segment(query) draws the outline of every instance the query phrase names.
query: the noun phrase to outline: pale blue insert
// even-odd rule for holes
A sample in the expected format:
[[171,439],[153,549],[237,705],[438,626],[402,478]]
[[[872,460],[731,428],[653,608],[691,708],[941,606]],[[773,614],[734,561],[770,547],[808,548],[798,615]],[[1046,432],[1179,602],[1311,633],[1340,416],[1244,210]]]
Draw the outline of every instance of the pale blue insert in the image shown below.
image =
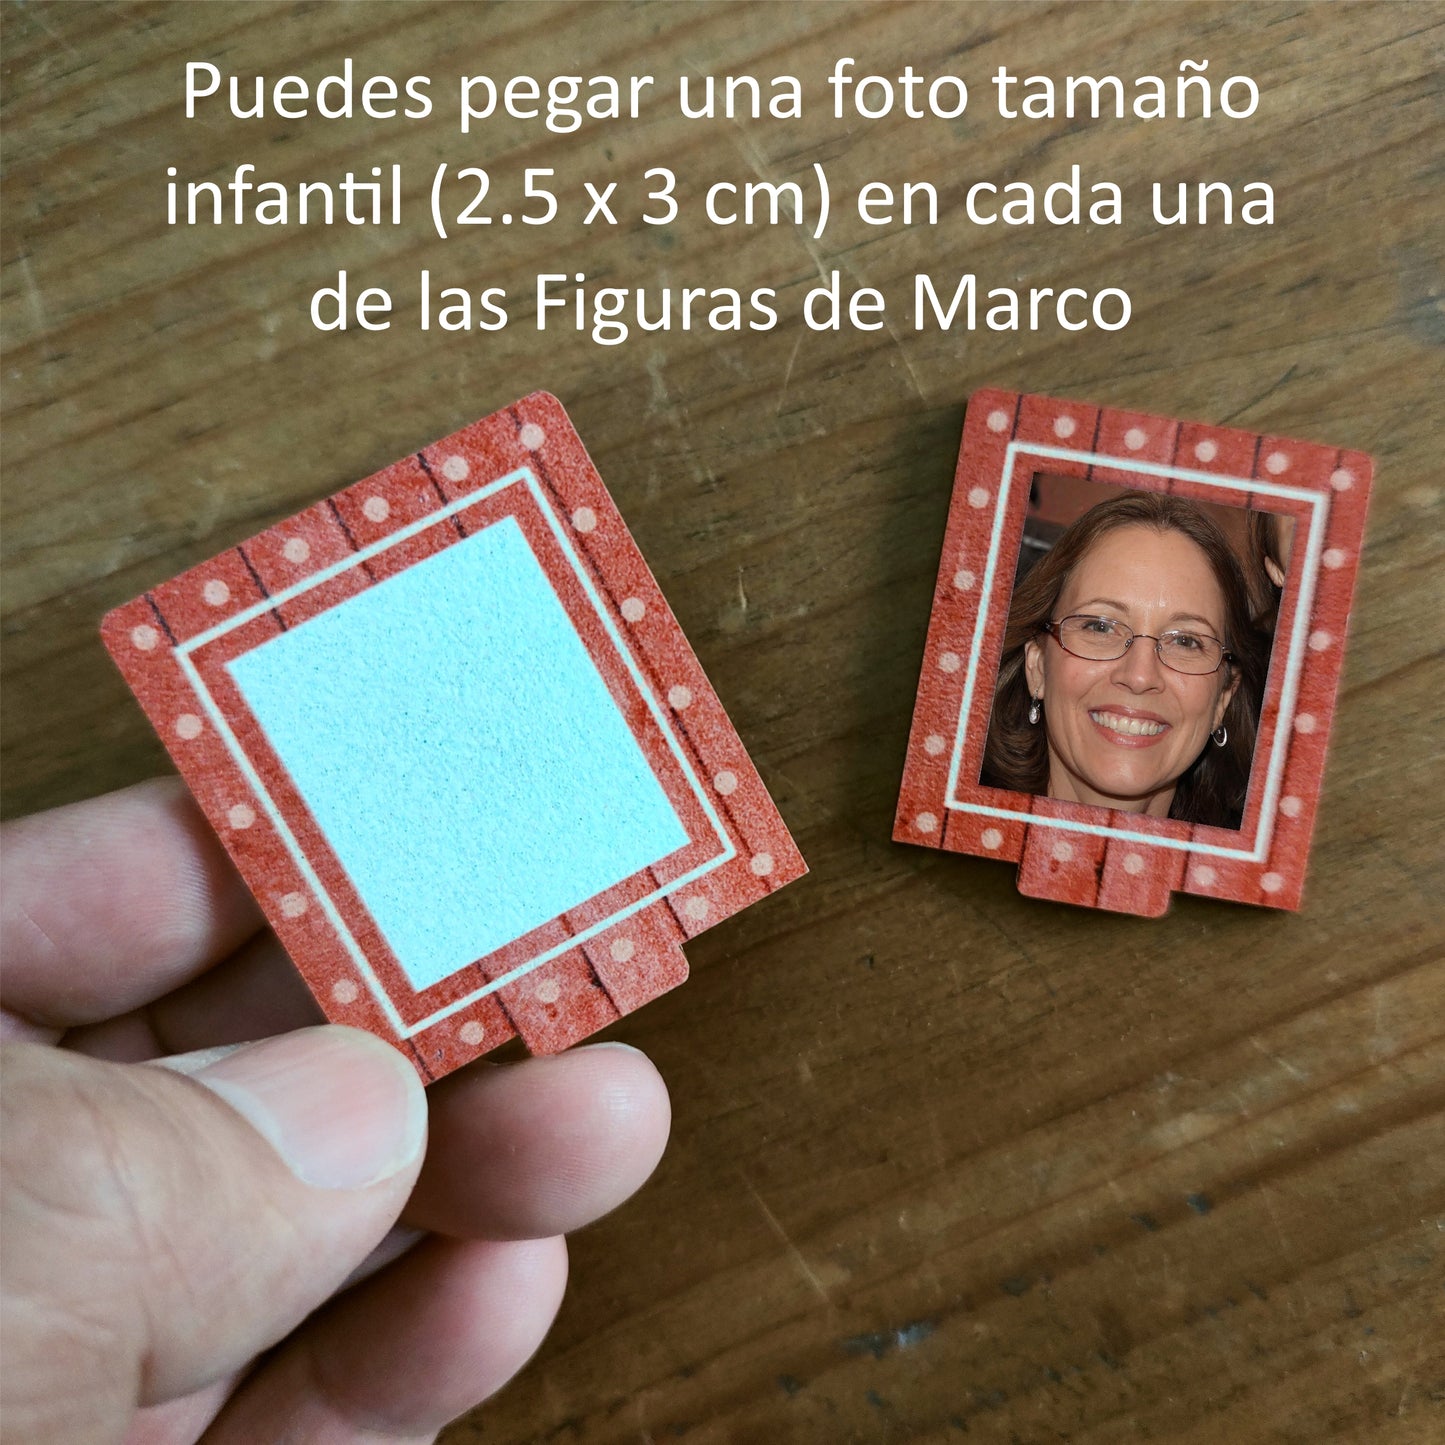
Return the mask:
[[226,665],[414,987],[423,989],[684,846],[688,836],[515,520],[507,518],[295,627]]

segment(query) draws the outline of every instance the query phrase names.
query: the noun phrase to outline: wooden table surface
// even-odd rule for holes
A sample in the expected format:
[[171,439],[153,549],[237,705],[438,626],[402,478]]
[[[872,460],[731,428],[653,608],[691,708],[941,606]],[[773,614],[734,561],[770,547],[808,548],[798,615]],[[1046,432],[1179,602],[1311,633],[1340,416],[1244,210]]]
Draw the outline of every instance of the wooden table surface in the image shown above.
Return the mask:
[[[611,1031],[651,1052],[673,1091],[674,1140],[643,1194],[574,1241],[572,1288],[543,1352],[503,1395],[447,1434],[450,1442],[586,1441],[1417,1442],[1445,1439],[1445,970],[1442,966],[1441,398],[1445,388],[1440,191],[1442,7],[244,6],[13,5],[4,12],[4,809],[19,814],[162,772],[167,760],[96,639],[106,608],[537,386],[562,396],[813,868],[810,877],[694,943],[692,982]],[[1364,448],[1379,473],[1304,909],[1297,916],[1182,898],[1157,922],[1025,901],[1008,866],[894,845],[889,831],[966,396],[990,383]],[[653,333],[604,349],[559,326],[538,335],[526,304],[501,334],[317,333],[306,301],[340,269],[413,299],[421,267],[441,283],[527,294],[537,271],[577,272],[607,284],[776,286],[786,314],[767,334]],[[443,158],[515,181],[523,166],[554,167],[560,192],[663,164],[679,174],[677,224],[643,226],[635,198],[615,227],[582,228],[575,206],[550,227],[434,238],[420,218],[430,171]],[[225,180],[242,160],[288,182],[396,161],[417,219],[401,228],[166,227],[164,173]],[[1260,82],[1260,111],[1242,122],[998,121],[986,79],[995,71],[1174,76],[1190,57]],[[231,75],[328,74],[347,56],[363,74],[436,76],[434,118],[404,123],[182,118],[183,63],[209,58]],[[934,181],[947,204],[938,226],[870,228],[841,213],[818,242],[792,225],[716,228],[701,216],[707,182],[806,178],[817,159],[841,193],[873,178]],[[1121,333],[913,331],[902,305],[916,271],[993,285],[1126,286],[1135,318]],[[462,139],[449,111],[457,75],[569,72],[655,75],[657,98],[636,121],[557,136],[538,121],[494,120]],[[1056,181],[1075,163],[1133,198],[1122,227],[973,227],[959,205],[973,179]],[[823,79],[841,54],[865,73],[963,74],[976,99],[963,120],[834,120]],[[677,76],[741,72],[803,78],[804,119],[687,121],[666,101]],[[1147,216],[1148,181],[1270,181],[1276,224],[1158,228]],[[832,268],[900,300],[883,332],[807,333],[795,315],[804,290]]]

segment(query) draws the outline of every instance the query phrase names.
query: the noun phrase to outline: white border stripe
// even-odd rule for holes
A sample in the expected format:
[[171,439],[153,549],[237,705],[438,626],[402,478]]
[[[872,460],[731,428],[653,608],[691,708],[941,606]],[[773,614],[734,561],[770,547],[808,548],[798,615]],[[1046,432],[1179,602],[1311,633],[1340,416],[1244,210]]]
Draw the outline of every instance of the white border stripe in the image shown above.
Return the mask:
[[[211,721],[305,879],[320,900],[325,913],[400,1039],[409,1038],[549,961],[573,949],[733,859],[738,851],[704,788],[700,784],[667,719],[530,468],[525,467],[443,507],[240,612],[175,648],[177,660]],[[685,874],[412,1025],[405,1024],[265,786],[189,657],[192,652],[440,522],[520,481],[524,482],[557,540],[718,837],[723,851]]]
[[979,611],[970,648],[965,684],[945,795],[945,807],[963,808],[955,799],[965,737],[966,724],[971,706],[981,653],[989,601],[992,595],[1003,525],[1007,512],[1015,452],[1015,445],[1011,442],[1006,451],[980,597]]
[[[945,808],[993,818],[1019,820],[1031,824],[1169,849],[1258,863],[1268,856],[1304,657],[1326,525],[1328,497],[1311,490],[1132,459],[1014,440],[1007,446],[963,695],[945,794]],[[1236,848],[1157,836],[1104,825],[1088,824],[962,801],[956,797],[966,732],[996,571],[1015,458],[1020,453],[1047,459],[1067,460],[1162,478],[1173,478],[1224,489],[1309,503],[1311,515],[1300,589],[1283,682],[1273,744],[1267,769],[1258,831],[1252,848]]]

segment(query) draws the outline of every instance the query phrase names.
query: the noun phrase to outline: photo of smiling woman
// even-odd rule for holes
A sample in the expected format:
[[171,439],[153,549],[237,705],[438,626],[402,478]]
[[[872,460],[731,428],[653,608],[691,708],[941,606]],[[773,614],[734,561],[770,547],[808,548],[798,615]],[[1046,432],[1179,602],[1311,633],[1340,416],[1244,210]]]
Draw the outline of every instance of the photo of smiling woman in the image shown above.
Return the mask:
[[1241,825],[1271,638],[1255,624],[1244,569],[1221,528],[1199,504],[1169,494],[1139,491],[1117,494],[1078,517],[1017,583],[1010,608],[981,779],[983,784],[1155,817],[1233,828]]

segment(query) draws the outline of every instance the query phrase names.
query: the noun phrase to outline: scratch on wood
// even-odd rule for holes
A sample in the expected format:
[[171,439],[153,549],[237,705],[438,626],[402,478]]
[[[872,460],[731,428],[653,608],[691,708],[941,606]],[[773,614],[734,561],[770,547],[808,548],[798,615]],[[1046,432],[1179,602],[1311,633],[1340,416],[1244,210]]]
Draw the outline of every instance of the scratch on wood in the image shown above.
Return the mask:
[[1227,425],[1269,397],[1289,382],[1298,369],[1298,364],[1291,364],[1288,368],[1276,381],[1233,412],[1221,419],[1219,425]]
[[804,336],[800,333],[796,340],[790,355],[774,412],[775,417],[779,416],[795,364]]
[[1282,1056],[1274,1053],[1267,1048],[1256,1038],[1251,1037],[1250,1042],[1253,1047],[1265,1057],[1289,1074],[1298,1081],[1307,1083],[1309,1076]]
[[25,285],[28,303],[37,332],[43,333],[49,330],[49,322],[42,294],[34,278],[29,255],[20,256],[18,264]]
[[[741,121],[737,117],[731,116],[738,139],[738,149],[759,179],[771,185],[776,183],[761,153],[752,141]],[[820,280],[826,285],[829,278],[822,256],[812,238],[804,227],[797,226],[794,233],[813,263]]]
[[833,1308],[833,1302],[822,1282],[810,1266],[801,1252],[748,1178],[739,1171],[739,1176],[770,1227],[782,1242],[799,1271],[812,1288],[829,1308]]

